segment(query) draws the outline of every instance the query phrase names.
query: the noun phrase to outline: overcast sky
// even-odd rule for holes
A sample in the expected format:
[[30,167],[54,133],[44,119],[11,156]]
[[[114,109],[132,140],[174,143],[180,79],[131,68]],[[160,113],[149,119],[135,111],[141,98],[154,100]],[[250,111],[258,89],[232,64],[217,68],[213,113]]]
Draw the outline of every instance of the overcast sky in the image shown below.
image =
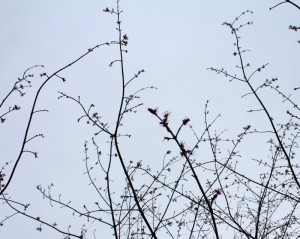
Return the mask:
[[[254,21],[253,25],[240,31],[242,48],[252,50],[245,56],[253,70],[268,62],[268,68],[256,79],[261,83],[267,78],[278,77],[283,90],[289,92],[295,87],[299,87],[300,49],[297,42],[300,38],[298,32],[288,30],[288,25],[299,25],[300,16],[298,10],[287,4],[270,11],[269,8],[280,1],[243,0],[212,1],[186,0],[158,0],[146,1],[123,0],[121,3],[123,32],[129,36],[128,52],[125,58],[125,76],[129,79],[140,70],[145,68],[145,72],[132,87],[132,92],[144,86],[156,86],[158,90],[148,90],[143,92],[141,101],[145,104],[136,115],[131,115],[127,118],[124,131],[133,135],[131,141],[124,142],[126,158],[136,161],[143,160],[148,163],[159,163],[167,146],[162,145],[164,131],[147,111],[147,107],[159,107],[162,112],[166,110],[171,112],[174,125],[186,116],[190,117],[195,128],[199,130],[203,129],[203,111],[206,100],[210,100],[210,110],[216,115],[220,113],[222,117],[217,125],[218,129],[227,129],[230,135],[236,135],[244,125],[254,122],[258,128],[266,128],[265,117],[249,115],[246,111],[258,105],[251,97],[245,99],[240,97],[248,91],[240,82],[229,83],[227,79],[208,70],[207,67],[225,68],[233,72],[239,72],[234,66],[238,63],[234,55],[233,38],[228,28],[222,26],[223,21],[231,22],[243,11],[250,9],[255,12],[240,21]],[[108,67],[109,63],[118,57],[116,48],[105,46],[92,53],[83,60],[60,74],[68,80],[64,83],[58,79],[54,79],[44,88],[38,105],[39,109],[48,109],[50,113],[41,113],[34,118],[31,134],[43,133],[46,139],[38,139],[30,144],[31,149],[39,152],[39,158],[35,159],[30,155],[24,155],[8,192],[10,196],[26,203],[35,204],[31,213],[53,221],[66,216],[69,221],[70,212],[56,208],[54,213],[50,213],[51,208],[34,187],[40,184],[45,187],[53,182],[56,187],[56,195],[62,194],[68,200],[77,201],[81,206],[87,198],[87,192],[82,189],[89,183],[83,176],[84,166],[82,160],[84,156],[83,145],[85,140],[90,140],[93,132],[86,124],[77,124],[77,118],[81,116],[80,108],[72,102],[58,99],[58,90],[76,97],[80,95],[83,102],[87,105],[94,103],[106,122],[115,122],[120,90],[119,67]],[[101,0],[9,0],[0,0],[0,100],[4,97],[16,81],[28,67],[39,64],[44,65],[45,69],[36,69],[31,72],[38,74],[44,72],[50,74],[71,62],[95,45],[117,39],[116,20],[113,16],[102,11],[106,7],[115,8],[115,1]],[[8,101],[7,107],[16,103],[22,107],[22,111],[10,115],[6,123],[0,126],[0,167],[6,162],[16,158],[28,118],[28,111],[35,91],[42,80],[37,77],[32,83],[34,87],[26,90],[26,96],[21,98],[16,94]],[[35,230],[37,224],[20,215],[7,221],[0,229],[0,237],[8,239],[16,238],[20,236],[33,239],[42,238],[62,238],[57,233],[47,228],[42,234]],[[274,115],[280,115],[282,109],[273,103],[271,95],[265,94],[264,98]],[[10,210],[1,205],[0,210],[0,220],[9,214]],[[72,222],[66,224],[78,225],[75,217]]]

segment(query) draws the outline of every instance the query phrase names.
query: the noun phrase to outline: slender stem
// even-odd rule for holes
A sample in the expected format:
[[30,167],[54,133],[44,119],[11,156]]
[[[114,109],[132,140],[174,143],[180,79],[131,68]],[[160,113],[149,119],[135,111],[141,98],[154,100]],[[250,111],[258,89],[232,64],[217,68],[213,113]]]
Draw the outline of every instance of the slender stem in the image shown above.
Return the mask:
[[243,74],[243,78],[244,78],[248,86],[251,90],[255,97],[256,98],[266,114],[268,119],[270,123],[276,138],[285,157],[288,163],[288,165],[290,169],[295,182],[300,190],[300,183],[293,168],[291,161],[291,159],[286,151],[282,141],[277,131],[272,118],[269,112],[266,107],[249,81],[249,80],[246,74],[241,51],[240,52],[239,38],[233,26],[231,24],[231,27],[236,39],[236,47],[238,52],[241,69]]
[[155,239],[157,239],[157,237],[145,215],[144,211],[139,202],[139,200],[131,179],[127,171],[122,154],[119,147],[118,140],[119,128],[121,124],[122,116],[122,112],[124,103],[125,95],[125,80],[124,65],[122,44],[122,33],[120,17],[119,2],[118,0],[117,5],[117,20],[119,36],[119,41],[120,63],[121,67],[122,87],[122,94],[121,99],[118,116],[115,131],[115,133],[113,137],[115,142],[115,147],[124,173],[129,184],[139,211],[151,234]]
[[61,68],[48,77],[47,78],[42,84],[39,88],[35,96],[34,102],[33,102],[31,111],[27,125],[24,135],[23,141],[21,147],[18,157],[10,174],[9,178],[7,182],[0,192],[0,195],[3,195],[6,190],[11,182],[12,179],[15,173],[17,167],[23,154],[28,135],[32,120],[34,112],[35,112],[35,108],[41,92],[44,86],[57,74],[70,67],[92,52],[95,49],[100,47],[101,46],[106,45],[110,45],[111,44],[107,42],[96,46],[90,49],[85,53],[72,62],[65,66]]

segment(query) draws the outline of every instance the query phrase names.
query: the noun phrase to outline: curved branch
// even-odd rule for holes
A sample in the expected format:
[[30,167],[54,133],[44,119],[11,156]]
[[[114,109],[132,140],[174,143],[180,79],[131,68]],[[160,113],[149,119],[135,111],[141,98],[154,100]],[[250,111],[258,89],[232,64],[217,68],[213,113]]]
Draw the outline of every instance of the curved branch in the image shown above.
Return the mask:
[[9,178],[5,185],[0,192],[0,195],[3,195],[11,181],[15,173],[17,167],[23,154],[28,135],[32,120],[36,105],[41,92],[45,85],[55,76],[60,72],[70,67],[92,52],[95,49],[101,47],[99,46],[108,45],[112,44],[107,42],[102,44],[101,44],[94,47],[90,49],[85,53],[72,62],[65,66],[61,68],[55,72],[45,80],[39,88],[37,92],[34,100],[29,118],[25,132],[22,145],[17,159],[15,163]]

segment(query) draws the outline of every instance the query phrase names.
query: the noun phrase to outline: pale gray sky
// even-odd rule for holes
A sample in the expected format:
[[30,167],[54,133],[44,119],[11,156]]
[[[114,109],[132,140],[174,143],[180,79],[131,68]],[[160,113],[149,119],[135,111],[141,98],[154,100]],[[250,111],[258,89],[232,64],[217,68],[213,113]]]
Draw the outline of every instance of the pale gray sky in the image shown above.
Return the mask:
[[[257,106],[253,98],[240,99],[248,90],[238,82],[229,83],[228,80],[207,70],[211,66],[236,71],[234,66],[238,63],[234,57],[233,38],[228,28],[221,25],[225,21],[230,22],[244,10],[253,10],[254,14],[244,18],[254,22],[253,26],[247,27],[240,31],[242,47],[252,50],[245,56],[254,69],[265,63],[271,63],[256,81],[262,82],[267,78],[278,77],[282,88],[288,91],[299,85],[299,33],[287,29],[290,24],[299,25],[300,16],[297,10],[289,5],[283,5],[271,11],[268,8],[280,1],[242,0],[212,1],[186,0],[145,1],[121,0],[123,30],[129,37],[128,53],[125,59],[126,76],[129,78],[142,69],[146,71],[132,88],[133,92],[143,86],[156,86],[158,90],[148,90],[141,94],[145,107],[141,108],[138,114],[129,116],[125,123],[126,131],[134,136],[130,141],[124,141],[124,156],[135,161],[144,160],[146,164],[158,164],[169,146],[161,143],[165,133],[158,123],[147,111],[148,107],[159,107],[162,111],[167,110],[171,112],[174,125],[187,115],[197,130],[203,129],[203,111],[206,100],[210,99],[210,109],[216,116],[219,112],[223,116],[217,125],[217,129],[228,129],[228,135],[236,135],[243,126],[253,122],[258,127],[265,127],[264,117],[256,115],[248,115],[246,111]],[[35,159],[30,155],[24,155],[8,192],[10,196],[24,202],[33,204],[31,212],[51,221],[59,221],[62,226],[72,224],[74,232],[82,222],[65,209],[55,208],[53,210],[34,187],[40,184],[44,187],[54,182],[56,195],[62,194],[65,199],[74,201],[78,205],[82,205],[89,197],[89,188],[86,192],[88,181],[83,174],[84,141],[90,139],[93,131],[87,125],[76,123],[81,114],[79,107],[73,103],[65,100],[57,100],[59,90],[74,96],[80,95],[83,102],[87,104],[94,103],[105,121],[114,123],[119,96],[120,87],[118,67],[108,67],[109,63],[117,58],[117,50],[113,46],[101,48],[61,74],[68,81],[64,84],[58,79],[54,79],[43,89],[38,108],[47,108],[51,112],[38,114],[32,123],[31,134],[43,133],[45,138],[34,141],[30,146],[39,152],[39,158]],[[25,69],[37,64],[44,64],[46,73],[50,74],[77,58],[89,48],[101,43],[117,39],[115,17],[101,11],[106,7],[115,7],[114,1],[102,0],[67,0],[63,1],[57,0],[0,0],[0,100],[8,92],[18,77],[21,77]],[[4,162],[16,159],[33,94],[40,82],[38,78],[32,82],[35,87],[26,90],[27,94],[23,99],[15,95],[11,99],[10,104],[16,103],[22,106],[22,111],[9,116],[6,124],[0,125],[0,167]],[[45,232],[40,233],[34,229],[39,225],[29,219],[18,216],[7,221],[0,229],[0,237],[8,239],[16,238],[20,236],[33,239],[42,238],[61,238],[59,234],[45,227]],[[283,112],[266,94],[265,99],[274,115],[279,115]],[[0,220],[10,213],[5,206],[0,205]]]

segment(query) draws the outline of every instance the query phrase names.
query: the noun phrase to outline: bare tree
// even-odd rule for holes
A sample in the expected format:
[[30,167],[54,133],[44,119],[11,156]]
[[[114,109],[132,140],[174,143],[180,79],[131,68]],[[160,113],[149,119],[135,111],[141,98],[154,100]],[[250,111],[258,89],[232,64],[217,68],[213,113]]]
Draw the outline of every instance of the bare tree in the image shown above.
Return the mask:
[[[240,30],[251,25],[251,11],[245,11],[233,21],[222,24],[229,29],[234,41],[234,55],[237,59],[236,72],[231,72],[223,68],[211,67],[207,69],[228,78],[230,82],[243,84],[247,91],[242,97],[256,102],[256,108],[248,110],[249,114],[257,114],[261,121],[265,122],[265,128],[259,129],[252,125],[245,125],[235,137],[228,137],[225,131],[215,127],[216,122],[221,121],[221,116],[210,112],[208,100],[203,111],[203,119],[204,123],[200,132],[195,130],[188,117],[183,117],[182,121],[173,123],[171,119],[171,113],[167,111],[160,112],[158,108],[148,108],[149,112],[163,129],[165,133],[164,142],[171,150],[167,150],[163,156],[160,166],[146,165],[141,161],[126,158],[123,146],[124,139],[130,139],[131,135],[122,127],[128,115],[133,115],[143,103],[140,98],[143,92],[156,87],[147,86],[137,90],[132,87],[136,81],[145,71],[141,69],[131,77],[126,76],[124,56],[130,38],[122,29],[120,4],[118,0],[116,8],[106,8],[102,11],[115,17],[117,21],[117,39],[97,45],[70,63],[51,74],[40,72],[40,77],[44,80],[35,95],[18,158],[13,161],[5,162],[0,172],[0,198],[4,206],[11,208],[12,213],[3,217],[0,222],[1,227],[18,214],[37,223],[36,230],[41,231],[48,227],[56,231],[64,238],[101,238],[104,229],[111,230],[114,238],[228,238],[296,238],[300,236],[299,219],[300,185],[299,176],[300,170],[296,158],[300,133],[299,122],[299,108],[294,98],[280,90],[277,77],[261,81],[259,74],[268,67],[268,63],[253,68],[247,61],[247,50],[242,45]],[[65,80],[61,75],[63,71],[103,46],[117,47],[119,56],[108,64],[119,71],[121,93],[115,121],[106,123],[94,104],[86,105],[80,96],[74,96],[59,91],[59,99],[75,103],[82,112],[77,121],[85,123],[95,131],[91,140],[86,140],[83,146],[85,170],[84,175],[88,178],[90,187],[96,195],[95,200],[87,200],[82,207],[73,206],[71,199],[64,199],[56,192],[53,184],[46,186],[38,185],[37,189],[52,207],[58,206],[69,211],[76,217],[84,219],[85,223],[77,232],[70,226],[65,228],[30,212],[30,204],[11,197],[7,191],[15,175],[20,161],[24,153],[30,153],[37,157],[37,152],[27,149],[27,143],[44,135],[29,136],[32,120],[36,113],[47,110],[37,110],[36,106],[41,92],[47,82],[54,78]],[[1,111],[12,93],[18,92],[23,96],[25,88],[31,86],[29,79],[34,77],[29,67],[0,104]],[[264,92],[275,93],[274,103],[285,108],[286,116],[278,119],[274,118],[263,97]],[[244,151],[243,145],[256,151],[256,147],[248,144],[253,140],[262,142],[266,153],[256,158],[248,155],[248,151]],[[21,107],[15,105],[9,107],[1,113],[0,120],[4,124],[8,116]],[[271,8],[272,9],[284,3],[288,3],[299,9],[297,5],[290,1],[284,1]],[[250,167],[255,168],[256,174],[246,169]],[[11,172],[6,169],[9,164],[13,165]],[[91,232],[91,228],[97,228]]]

